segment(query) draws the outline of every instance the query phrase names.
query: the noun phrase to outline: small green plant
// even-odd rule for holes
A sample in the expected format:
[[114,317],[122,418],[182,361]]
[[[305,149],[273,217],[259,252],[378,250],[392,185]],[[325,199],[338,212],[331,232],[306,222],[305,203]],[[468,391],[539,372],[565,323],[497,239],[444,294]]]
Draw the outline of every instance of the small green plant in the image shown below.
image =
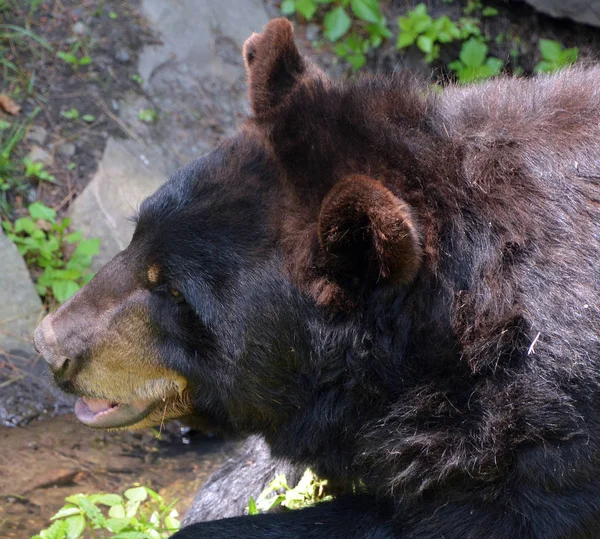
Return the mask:
[[92,538],[135,539],[166,539],[180,529],[177,511],[173,508],[176,501],[167,504],[160,495],[150,488],[140,486],[128,489],[122,495],[114,494],[79,494],[67,497],[65,505],[51,518],[52,524],[30,539],[78,539],[83,537],[88,529]]
[[399,17],[398,24],[400,31],[397,42],[397,48],[401,49],[409,47],[415,44],[425,55],[426,62],[430,63],[439,56],[439,43],[449,43],[461,37],[461,30],[452,20],[445,16],[434,19],[427,13],[427,8],[424,3],[420,3],[412,10],[408,12],[406,16]]
[[543,59],[534,67],[534,72],[539,73],[554,72],[572,64],[577,61],[579,50],[577,47],[569,48],[564,48],[562,44],[556,41],[547,39],[540,39],[539,44],[539,49]]
[[96,119],[96,117],[94,115],[90,114],[86,114],[82,116],[83,121],[84,121],[87,123],[91,123],[95,121]]
[[23,159],[23,163],[26,167],[25,174],[28,178],[32,178],[44,181],[52,182],[56,179],[51,175],[44,169],[44,164],[41,162],[36,162],[32,161],[28,158]]
[[92,59],[89,55],[85,54],[81,56],[77,56],[77,54],[82,45],[81,42],[76,42],[73,46],[69,52],[59,51],[57,55],[60,59],[69,64],[76,69],[79,67],[90,65],[92,63]]
[[78,120],[80,116],[78,109],[74,108],[72,108],[67,111],[63,111],[61,112],[61,116],[67,119],[72,120]]
[[152,109],[143,109],[139,111],[139,115],[138,116],[140,121],[147,123],[155,123],[158,119],[159,115],[157,111]]
[[139,74],[132,74],[131,77],[132,80],[138,84],[141,85],[143,84],[143,79],[141,75]]
[[[386,19],[381,12],[378,0],[285,0],[281,5],[282,14],[289,15],[298,13],[308,20],[312,19],[318,11],[319,5],[327,5],[327,9],[323,17],[323,27],[324,35],[330,42],[338,44],[334,47],[334,52],[339,56],[347,60],[353,69],[359,69],[366,61],[366,55],[370,49],[379,47],[384,39],[390,38],[392,34],[387,25]],[[344,41],[340,41],[345,36]]]
[[71,219],[65,218],[59,222],[56,218],[56,211],[40,202],[35,202],[28,207],[29,216],[18,218],[13,224],[5,220],[2,225],[9,239],[15,243],[19,252],[24,258],[36,281],[36,289],[39,295],[49,300],[53,298],[60,303],[65,302],[93,277],[90,267],[92,259],[99,251],[100,239],[83,239],[81,231],[67,233]]
[[109,14],[109,18],[112,20],[116,20],[118,18],[118,14],[116,12],[112,11],[110,11]]
[[318,503],[331,500],[333,497],[326,493],[327,481],[319,479],[310,469],[306,469],[301,479],[295,488],[290,488],[287,483],[285,475],[278,475],[263,491],[255,501],[253,497],[250,498],[248,506],[248,514],[253,515],[270,511],[276,507],[281,506],[291,510],[312,506]]
[[504,65],[503,61],[497,58],[487,56],[488,51],[488,47],[482,40],[475,38],[471,38],[463,44],[460,54],[460,59],[452,62],[448,66],[456,75],[460,83],[468,83],[492,77],[500,73]]

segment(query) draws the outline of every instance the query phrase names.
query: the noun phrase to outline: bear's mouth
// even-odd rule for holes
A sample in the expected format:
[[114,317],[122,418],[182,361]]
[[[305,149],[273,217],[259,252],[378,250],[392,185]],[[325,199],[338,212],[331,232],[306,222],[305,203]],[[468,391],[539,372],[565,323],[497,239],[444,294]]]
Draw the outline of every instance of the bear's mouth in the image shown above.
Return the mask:
[[93,398],[84,396],[77,399],[74,410],[78,420],[89,427],[103,429],[120,428],[129,427],[141,422],[150,415],[157,405],[156,400],[148,400],[140,399],[127,403],[122,403],[116,402],[106,399]]

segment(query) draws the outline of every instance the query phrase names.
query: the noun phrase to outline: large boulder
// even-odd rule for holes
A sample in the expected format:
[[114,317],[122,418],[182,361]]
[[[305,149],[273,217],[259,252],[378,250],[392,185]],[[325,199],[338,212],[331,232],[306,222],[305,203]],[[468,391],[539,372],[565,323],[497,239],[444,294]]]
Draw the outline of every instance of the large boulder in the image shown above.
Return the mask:
[[524,0],[529,4],[541,12],[557,18],[567,18],[580,23],[596,26],[600,26],[600,0]]

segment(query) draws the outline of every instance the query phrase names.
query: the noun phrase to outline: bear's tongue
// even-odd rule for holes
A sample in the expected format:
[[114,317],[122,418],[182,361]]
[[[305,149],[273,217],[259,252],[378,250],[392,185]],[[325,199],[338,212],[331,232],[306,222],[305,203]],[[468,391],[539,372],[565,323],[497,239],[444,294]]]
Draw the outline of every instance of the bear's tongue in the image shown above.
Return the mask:
[[75,404],[75,416],[83,423],[94,428],[116,428],[129,426],[139,422],[151,412],[155,404],[151,401],[143,400],[138,400],[131,403],[116,403],[110,400],[85,397],[80,397]]

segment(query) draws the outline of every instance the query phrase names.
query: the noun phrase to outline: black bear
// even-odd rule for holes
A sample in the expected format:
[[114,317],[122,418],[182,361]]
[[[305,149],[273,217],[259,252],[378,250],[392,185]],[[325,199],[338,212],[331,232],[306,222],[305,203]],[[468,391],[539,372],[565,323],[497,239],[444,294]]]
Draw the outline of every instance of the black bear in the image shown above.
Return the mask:
[[[502,78],[480,85],[435,91],[405,75],[367,77],[334,83],[298,53],[289,22],[276,19],[244,46],[253,114],[231,139],[181,170],[141,206],[132,243],[72,299],[42,322],[34,337],[61,388],[80,397],[75,410],[80,421],[97,428],[135,427],[190,415],[223,432],[250,435],[263,460],[255,475],[263,483],[273,460],[297,469],[308,466],[349,493],[305,510],[192,523],[177,538],[220,538],[579,539],[600,537],[600,68],[591,66],[533,79]],[[240,487],[235,464],[205,487],[222,498],[229,481]],[[237,506],[208,516],[241,515],[248,496],[238,494]],[[245,474],[248,492],[253,492],[253,473]]]

